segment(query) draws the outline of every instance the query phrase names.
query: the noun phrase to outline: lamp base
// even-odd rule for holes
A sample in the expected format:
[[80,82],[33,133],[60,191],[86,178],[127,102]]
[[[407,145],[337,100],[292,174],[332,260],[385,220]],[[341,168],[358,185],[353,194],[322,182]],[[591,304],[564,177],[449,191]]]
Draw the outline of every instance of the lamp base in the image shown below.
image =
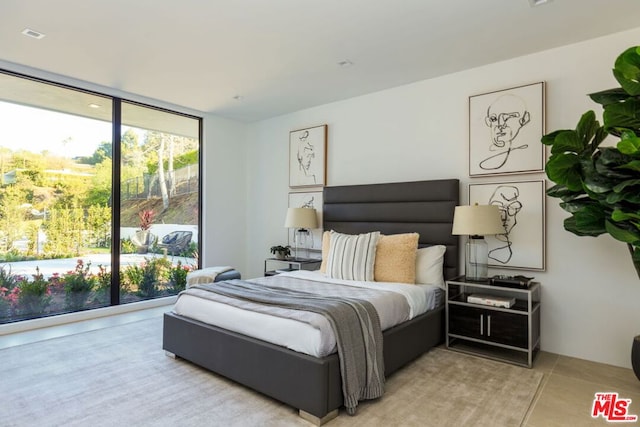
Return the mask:
[[469,236],[466,246],[466,256],[465,275],[468,280],[484,281],[488,279],[488,246],[485,240],[482,236]]

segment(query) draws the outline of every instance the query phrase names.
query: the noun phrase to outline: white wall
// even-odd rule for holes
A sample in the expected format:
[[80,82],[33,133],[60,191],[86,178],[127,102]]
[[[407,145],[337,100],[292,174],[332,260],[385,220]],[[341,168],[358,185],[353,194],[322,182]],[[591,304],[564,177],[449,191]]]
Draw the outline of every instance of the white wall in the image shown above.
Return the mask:
[[245,276],[246,266],[246,252],[245,243],[247,238],[246,225],[247,221],[246,212],[247,199],[246,195],[248,166],[246,160],[246,124],[209,115],[205,117],[204,129],[203,192],[203,266],[215,266],[230,265],[236,268]]
[[[497,178],[469,178],[467,168],[468,137],[467,110],[468,96],[540,81],[547,82],[547,130],[574,128],[581,114],[589,109],[600,110],[585,94],[617,86],[610,72],[616,56],[640,39],[640,28],[606,37],[453,74],[314,108],[251,124],[248,130],[247,268],[248,277],[259,276],[270,245],[285,243],[287,234],[283,226],[288,194],[288,134],[290,130],[326,123],[328,127],[328,185],[337,185],[447,178],[460,178],[463,202],[467,201],[467,183],[493,181]],[[596,238],[577,237],[563,230],[562,222],[566,215],[558,206],[558,199],[547,199],[547,271],[530,273],[542,282],[542,350],[628,367],[632,337],[640,332],[640,281],[635,273],[625,246],[606,235]],[[507,178],[544,178],[544,173]]]

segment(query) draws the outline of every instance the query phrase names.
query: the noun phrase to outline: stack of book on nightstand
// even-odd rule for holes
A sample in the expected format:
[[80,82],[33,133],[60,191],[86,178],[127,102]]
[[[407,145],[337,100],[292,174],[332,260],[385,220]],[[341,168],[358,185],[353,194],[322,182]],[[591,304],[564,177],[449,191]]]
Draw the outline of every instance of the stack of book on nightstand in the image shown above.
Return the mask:
[[515,303],[515,298],[506,297],[490,295],[476,294],[472,294],[467,297],[467,302],[470,303],[505,308],[511,308]]

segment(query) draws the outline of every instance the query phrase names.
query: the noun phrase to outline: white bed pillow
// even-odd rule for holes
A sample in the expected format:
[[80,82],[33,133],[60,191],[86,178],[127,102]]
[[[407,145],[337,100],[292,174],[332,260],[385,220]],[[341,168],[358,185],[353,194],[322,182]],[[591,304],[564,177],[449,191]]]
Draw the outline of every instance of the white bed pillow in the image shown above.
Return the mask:
[[327,262],[326,271],[327,276],[332,278],[349,280],[374,281],[374,269],[376,249],[380,233],[376,232],[354,235],[343,234],[332,231],[330,233],[330,245]]
[[418,249],[416,255],[416,284],[432,284],[444,288],[443,270],[444,256],[447,247],[443,245],[435,245]]

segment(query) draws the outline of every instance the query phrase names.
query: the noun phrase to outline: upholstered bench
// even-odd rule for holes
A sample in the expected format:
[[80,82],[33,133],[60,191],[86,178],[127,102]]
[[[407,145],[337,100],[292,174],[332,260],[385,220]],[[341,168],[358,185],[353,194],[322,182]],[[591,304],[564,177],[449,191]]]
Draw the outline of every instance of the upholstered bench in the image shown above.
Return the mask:
[[192,271],[187,274],[187,283],[186,287],[194,286],[192,285],[216,282],[225,280],[240,279],[242,275],[232,267],[228,266],[217,266],[215,267],[210,267]]

